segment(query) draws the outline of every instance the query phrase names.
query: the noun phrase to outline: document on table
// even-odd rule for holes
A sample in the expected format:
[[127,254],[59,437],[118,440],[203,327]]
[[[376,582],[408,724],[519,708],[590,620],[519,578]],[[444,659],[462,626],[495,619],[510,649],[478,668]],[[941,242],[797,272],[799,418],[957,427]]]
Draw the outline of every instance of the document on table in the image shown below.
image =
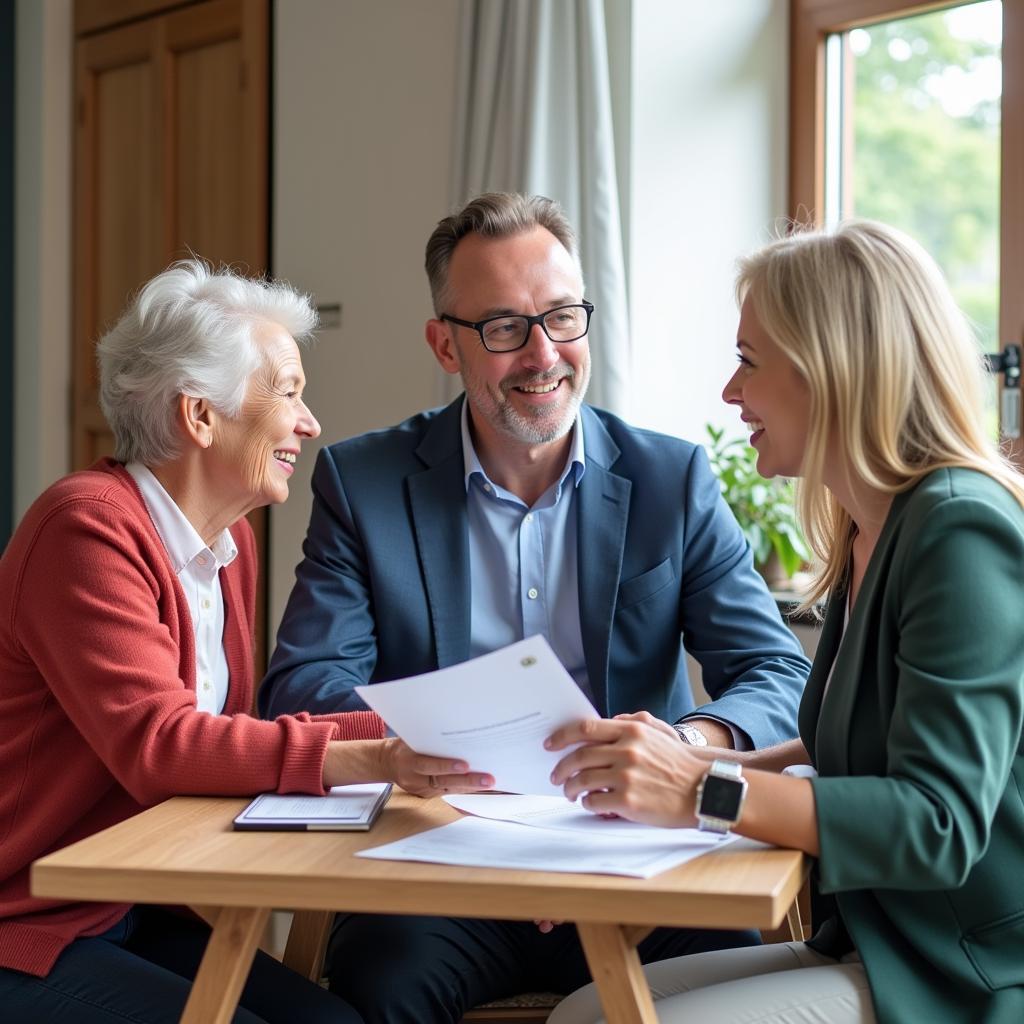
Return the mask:
[[644,828],[635,836],[587,834],[585,841],[568,830],[528,827],[515,823],[468,816],[455,822],[382,846],[361,851],[356,855],[373,859],[415,861],[465,866],[606,874],[648,878],[729,843],[737,837],[701,833],[702,842],[684,840],[679,830]]
[[671,836],[676,844],[706,847],[715,835],[695,828],[661,828],[642,824],[619,818],[608,818],[588,811],[579,804],[560,797],[482,793],[447,795],[443,798],[447,803],[465,813],[494,820],[506,821],[535,827],[576,833],[583,836],[614,837],[639,840],[659,835]]
[[562,792],[548,781],[553,767],[570,751],[549,752],[544,749],[543,740],[559,727],[581,719],[599,717],[543,637],[537,635],[458,665],[402,680],[356,687],[357,694],[413,749],[424,754],[464,759],[472,769],[492,774],[496,781],[495,789],[513,793],[556,795]]

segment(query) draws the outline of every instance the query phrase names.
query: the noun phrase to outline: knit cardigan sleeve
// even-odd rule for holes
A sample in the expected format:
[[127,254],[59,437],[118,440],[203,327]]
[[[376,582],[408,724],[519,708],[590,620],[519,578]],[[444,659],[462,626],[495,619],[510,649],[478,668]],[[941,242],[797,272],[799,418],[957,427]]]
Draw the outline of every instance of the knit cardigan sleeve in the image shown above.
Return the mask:
[[[94,494],[57,503],[27,537],[10,613],[11,636],[26,657],[34,663],[63,712],[114,777],[141,804],[151,804],[174,795],[246,795],[263,791],[323,793],[322,770],[328,742],[341,738],[376,738],[384,734],[381,719],[368,713],[315,722],[306,714],[262,721],[243,713],[212,715],[195,710],[194,647],[189,613],[181,589],[161,552],[154,550],[151,524],[135,519],[114,496]],[[238,662],[228,650],[232,692],[231,710],[249,710],[252,693],[251,671],[237,672]],[[239,559],[253,557],[243,549]]]

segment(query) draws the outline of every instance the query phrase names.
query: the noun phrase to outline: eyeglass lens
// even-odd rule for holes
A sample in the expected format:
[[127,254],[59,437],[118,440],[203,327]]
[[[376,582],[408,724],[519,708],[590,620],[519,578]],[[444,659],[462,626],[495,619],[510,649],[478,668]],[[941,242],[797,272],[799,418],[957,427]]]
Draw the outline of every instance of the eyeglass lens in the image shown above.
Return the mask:
[[[556,342],[565,342],[577,340],[586,333],[588,316],[585,307],[578,305],[571,305],[552,310],[545,315],[542,324],[549,338]],[[530,320],[523,316],[508,316],[489,321],[483,328],[483,336],[486,346],[494,352],[519,348],[525,341],[530,327]]]

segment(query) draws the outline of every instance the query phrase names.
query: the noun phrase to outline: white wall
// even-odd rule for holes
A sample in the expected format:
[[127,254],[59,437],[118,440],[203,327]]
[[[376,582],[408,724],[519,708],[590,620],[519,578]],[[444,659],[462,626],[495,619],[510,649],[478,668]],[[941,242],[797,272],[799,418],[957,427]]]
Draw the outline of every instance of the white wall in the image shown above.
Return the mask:
[[15,370],[14,433],[15,447],[14,514],[16,522],[39,493],[70,468],[71,192],[72,0],[16,0],[15,296]]
[[[359,0],[287,0],[276,5],[274,272],[343,307],[342,328],[323,332],[319,345],[306,356],[310,401],[324,428],[321,444],[387,424],[438,402],[435,370],[422,338],[422,322],[430,314],[421,252],[433,224],[448,210],[458,11],[458,0],[391,0],[373,5]],[[622,217],[628,231],[633,363],[632,416],[638,423],[701,441],[706,420],[738,427],[738,420],[720,403],[720,390],[732,370],[736,315],[731,292],[735,257],[765,239],[767,227],[785,212],[788,3],[784,0],[617,0],[608,4],[610,48],[626,92],[615,99],[617,144],[632,148],[625,175],[632,198]],[[271,623],[277,622],[288,594],[308,516],[312,450],[301,461],[287,506],[272,509]]]
[[[324,427],[321,444],[396,421],[439,400],[438,378],[421,332],[430,309],[421,253],[432,226],[448,209],[459,0],[279,0],[275,8],[273,269],[326,301],[343,303],[342,327],[327,331],[306,358],[309,398]],[[734,360],[733,261],[738,254],[764,239],[767,226],[785,211],[787,3],[781,0],[606,0],[615,80],[629,85],[615,99],[617,149],[631,154],[621,177],[633,199],[623,213],[629,248],[633,367],[632,417],[642,424],[700,440],[705,420],[738,424],[717,398]],[[68,467],[71,195],[71,0],[17,0],[16,514]],[[294,479],[291,502],[272,511],[271,624],[277,623],[289,590],[309,512],[310,445]]]
[[292,482],[289,504],[271,509],[270,620],[272,632],[290,592],[310,509],[309,482],[315,447],[396,421],[440,402],[436,365],[423,339],[423,324],[431,314],[423,260],[425,243],[437,221],[448,212],[457,42],[457,0],[386,0],[279,0],[275,7],[273,272],[314,293],[318,302],[342,303],[342,328],[322,332],[318,344],[304,356],[308,400],[324,429],[319,443],[306,445]]
[[734,347],[737,316],[732,292],[735,257],[767,239],[767,226],[785,213],[787,148],[788,2],[778,0],[633,0],[631,208],[629,257],[633,363],[631,411],[636,423],[703,442],[706,420],[740,431],[739,417],[721,403],[720,392],[735,365]]

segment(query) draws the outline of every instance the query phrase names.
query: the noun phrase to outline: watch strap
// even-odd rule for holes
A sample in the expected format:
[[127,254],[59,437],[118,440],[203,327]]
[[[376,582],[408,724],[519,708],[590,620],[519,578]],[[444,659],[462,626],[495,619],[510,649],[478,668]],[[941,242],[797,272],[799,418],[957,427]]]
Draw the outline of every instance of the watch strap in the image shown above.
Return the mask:
[[721,777],[739,781],[742,780],[742,766],[737,762],[716,759],[711,764],[710,773]]
[[685,721],[681,721],[672,725],[673,730],[675,731],[681,740],[689,745],[700,747],[707,746],[708,742],[706,737],[701,731],[691,724]]

